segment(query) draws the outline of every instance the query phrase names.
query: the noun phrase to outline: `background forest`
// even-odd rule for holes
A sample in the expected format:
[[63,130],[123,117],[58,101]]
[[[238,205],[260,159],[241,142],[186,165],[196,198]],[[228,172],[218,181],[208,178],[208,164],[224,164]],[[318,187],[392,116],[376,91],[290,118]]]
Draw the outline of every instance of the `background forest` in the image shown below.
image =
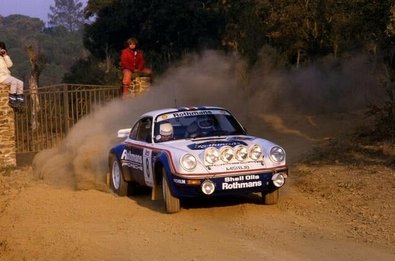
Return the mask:
[[394,127],[395,67],[395,4],[393,0],[199,0],[89,0],[85,9],[79,0],[55,0],[48,15],[49,21],[46,26],[40,19],[19,15],[0,17],[1,41],[5,42],[14,62],[13,74],[27,81],[30,71],[30,66],[26,48],[31,45],[39,55],[40,67],[39,86],[57,84],[62,82],[92,84],[120,84],[119,55],[127,38],[133,36],[139,39],[139,46],[144,51],[147,65],[153,69],[156,75],[160,75],[188,54],[199,53],[207,49],[216,50],[240,57],[252,68],[264,51],[270,58],[273,67],[282,70],[296,70],[329,58],[334,67],[355,54],[365,54],[378,66],[386,68],[387,73],[383,85],[387,92],[389,100],[380,105],[372,106],[371,112],[379,116],[381,121],[390,122],[390,131]]

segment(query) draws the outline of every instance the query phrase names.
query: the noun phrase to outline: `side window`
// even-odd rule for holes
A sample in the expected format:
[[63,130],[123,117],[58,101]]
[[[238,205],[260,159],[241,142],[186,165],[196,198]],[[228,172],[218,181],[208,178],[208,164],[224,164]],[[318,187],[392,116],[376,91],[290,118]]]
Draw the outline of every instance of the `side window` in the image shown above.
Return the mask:
[[150,118],[143,118],[138,122],[139,124],[136,137],[136,140],[147,142],[151,142],[152,136],[151,138],[152,132],[152,119]]
[[137,135],[139,127],[141,123],[140,121],[136,123],[131,130],[129,136],[129,138],[135,140],[137,139]]

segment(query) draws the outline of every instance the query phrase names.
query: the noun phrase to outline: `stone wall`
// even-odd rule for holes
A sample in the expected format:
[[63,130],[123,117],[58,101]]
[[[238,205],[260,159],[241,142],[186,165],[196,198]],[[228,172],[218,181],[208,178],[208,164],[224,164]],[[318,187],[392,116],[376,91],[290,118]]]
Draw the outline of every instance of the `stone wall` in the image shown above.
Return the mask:
[[8,106],[9,86],[0,84],[0,168],[7,167],[16,167],[16,154],[15,131],[14,112],[12,108]]

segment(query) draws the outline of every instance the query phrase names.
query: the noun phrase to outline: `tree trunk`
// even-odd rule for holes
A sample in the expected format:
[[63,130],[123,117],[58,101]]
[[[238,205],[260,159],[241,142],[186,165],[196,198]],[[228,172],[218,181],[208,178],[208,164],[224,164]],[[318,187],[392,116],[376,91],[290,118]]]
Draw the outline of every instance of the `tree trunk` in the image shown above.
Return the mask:
[[32,102],[31,119],[32,119],[31,124],[32,131],[33,131],[37,130],[38,126],[38,124],[37,115],[40,110],[40,105],[38,97],[38,81],[40,72],[39,67],[38,55],[35,51],[32,46],[27,46],[27,51],[29,58],[31,66],[31,71],[29,81],[29,87],[31,102]]
[[301,49],[298,49],[297,52],[297,57],[296,68],[299,69],[301,56]]

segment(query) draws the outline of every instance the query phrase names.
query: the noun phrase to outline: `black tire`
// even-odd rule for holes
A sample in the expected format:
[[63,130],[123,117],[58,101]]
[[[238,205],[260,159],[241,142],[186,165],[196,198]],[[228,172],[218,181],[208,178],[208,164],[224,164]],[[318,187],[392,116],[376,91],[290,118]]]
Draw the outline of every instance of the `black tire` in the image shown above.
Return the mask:
[[119,162],[113,154],[110,158],[110,187],[114,192],[120,196],[126,196],[128,193],[128,183],[123,179],[123,175],[122,168]]
[[273,205],[278,203],[279,195],[279,189],[277,189],[273,191],[268,193],[264,192],[262,192],[262,196],[263,202],[265,205]]
[[180,211],[180,200],[172,195],[168,183],[164,169],[162,169],[162,183],[163,197],[165,205],[166,212],[169,213],[175,213]]

